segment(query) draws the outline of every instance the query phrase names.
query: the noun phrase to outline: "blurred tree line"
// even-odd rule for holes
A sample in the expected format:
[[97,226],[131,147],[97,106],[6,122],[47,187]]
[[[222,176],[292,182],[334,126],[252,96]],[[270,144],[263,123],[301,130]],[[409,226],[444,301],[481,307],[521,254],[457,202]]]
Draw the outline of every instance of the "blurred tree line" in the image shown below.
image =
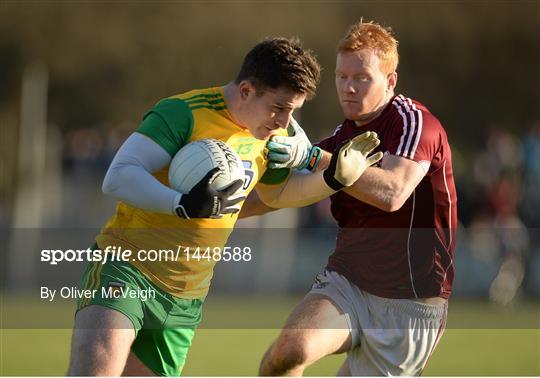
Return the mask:
[[351,23],[363,17],[392,27],[400,43],[399,81],[397,91],[425,103],[446,127],[452,143],[463,155],[474,149],[489,127],[498,126],[521,134],[539,117],[540,67],[540,3],[536,1],[295,1],[258,2],[254,1],[19,1],[1,0],[0,7],[0,104],[2,166],[0,193],[5,194],[13,189],[14,171],[20,110],[21,78],[26,67],[37,62],[48,68],[48,122],[57,125],[65,134],[69,129],[91,127],[104,129],[126,122],[135,128],[145,111],[159,99],[191,89],[224,84],[234,78],[245,53],[258,41],[267,36],[299,36],[306,46],[314,50],[324,68],[322,80],[317,97],[305,105],[302,114],[302,122],[313,139],[328,135],[342,119],[334,88],[333,75],[336,44]]

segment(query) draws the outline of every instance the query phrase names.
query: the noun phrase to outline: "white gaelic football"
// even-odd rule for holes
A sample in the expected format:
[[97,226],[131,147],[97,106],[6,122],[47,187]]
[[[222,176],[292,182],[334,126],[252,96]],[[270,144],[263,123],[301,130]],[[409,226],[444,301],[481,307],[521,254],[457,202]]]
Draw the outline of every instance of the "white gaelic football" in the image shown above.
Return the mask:
[[[231,183],[239,179],[245,181],[245,175],[242,160],[236,152],[224,142],[214,139],[203,139],[188,144],[179,150],[172,160],[170,165],[168,174],[170,186],[181,193],[187,194],[211,169],[218,167],[221,171],[211,185],[215,190],[220,190],[226,187]],[[241,187],[237,193],[243,192]]]

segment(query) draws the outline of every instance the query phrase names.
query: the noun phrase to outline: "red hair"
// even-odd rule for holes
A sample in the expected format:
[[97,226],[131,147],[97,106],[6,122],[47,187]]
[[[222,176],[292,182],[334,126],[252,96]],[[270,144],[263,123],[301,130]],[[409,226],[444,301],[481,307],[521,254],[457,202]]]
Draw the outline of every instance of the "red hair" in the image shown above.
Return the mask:
[[362,18],[358,22],[352,25],[344,38],[339,43],[337,48],[338,52],[357,51],[364,49],[372,49],[379,58],[381,62],[381,70],[386,74],[396,71],[399,61],[398,48],[398,42],[393,36],[391,28],[384,27],[372,21],[364,23]]

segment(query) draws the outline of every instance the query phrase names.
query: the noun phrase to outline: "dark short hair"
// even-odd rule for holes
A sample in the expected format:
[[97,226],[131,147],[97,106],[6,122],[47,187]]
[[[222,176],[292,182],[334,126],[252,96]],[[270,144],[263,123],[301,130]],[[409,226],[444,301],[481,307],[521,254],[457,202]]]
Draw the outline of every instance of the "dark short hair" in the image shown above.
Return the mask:
[[256,45],[245,57],[235,81],[238,85],[243,80],[250,80],[257,90],[274,89],[285,87],[295,92],[304,94],[309,98],[314,96],[320,77],[321,68],[315,56],[311,50],[304,50],[298,38],[278,38],[267,38]]

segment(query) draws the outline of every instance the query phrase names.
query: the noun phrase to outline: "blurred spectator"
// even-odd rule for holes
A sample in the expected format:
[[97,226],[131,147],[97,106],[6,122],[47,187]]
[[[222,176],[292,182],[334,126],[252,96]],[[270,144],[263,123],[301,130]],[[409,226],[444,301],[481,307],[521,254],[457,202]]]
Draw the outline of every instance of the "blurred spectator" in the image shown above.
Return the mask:
[[[111,142],[117,140],[113,137],[105,139],[100,127],[73,129],[64,136],[64,151],[63,162],[64,166],[63,191],[63,201],[65,205],[63,209],[62,224],[86,228],[96,227],[102,222],[104,217],[111,212],[114,205],[112,200],[102,195],[101,190],[101,183],[109,163],[115,152],[109,152]],[[112,136],[117,127],[110,130]]]
[[65,137],[65,146],[64,161],[66,168],[76,170],[79,168],[86,169],[98,162],[100,160],[103,149],[103,138],[97,129],[91,128],[83,128],[70,131]]
[[540,139],[540,120],[531,129],[523,142],[524,158],[524,173],[523,194],[521,200],[521,210],[524,220],[528,227],[540,228]]
[[524,276],[525,268],[525,259],[527,256],[530,245],[529,240],[528,230],[519,218],[516,213],[500,213],[494,220],[493,228],[497,236],[501,258],[499,268],[497,275],[491,284],[489,292],[489,298],[493,301],[500,304],[505,305],[509,304],[519,293]]
[[540,298],[540,121],[537,121],[532,127],[525,139],[523,144],[524,154],[524,179],[522,196],[521,201],[521,213],[525,223],[529,229],[531,236],[531,249],[530,258],[527,265],[527,276],[528,292],[538,298]]
[[476,181],[485,191],[489,191],[502,175],[512,175],[514,179],[518,179],[521,170],[522,162],[522,152],[521,147],[516,138],[508,131],[502,128],[497,127],[491,131],[488,137],[487,146],[486,150],[481,152],[475,161],[474,168],[474,177]]
[[[527,257],[530,247],[529,231],[519,216],[520,198],[524,157],[524,152],[518,140],[507,131],[501,128],[495,128],[489,134],[485,150],[479,152],[474,161],[474,170],[472,187],[477,190],[472,196],[478,199],[474,208],[464,251],[470,254],[464,258],[470,260],[467,269],[475,267],[474,271],[467,271],[470,286],[467,291],[490,296],[491,300],[502,305],[507,305],[518,296],[524,277]],[[525,159],[529,158],[525,153]]]

